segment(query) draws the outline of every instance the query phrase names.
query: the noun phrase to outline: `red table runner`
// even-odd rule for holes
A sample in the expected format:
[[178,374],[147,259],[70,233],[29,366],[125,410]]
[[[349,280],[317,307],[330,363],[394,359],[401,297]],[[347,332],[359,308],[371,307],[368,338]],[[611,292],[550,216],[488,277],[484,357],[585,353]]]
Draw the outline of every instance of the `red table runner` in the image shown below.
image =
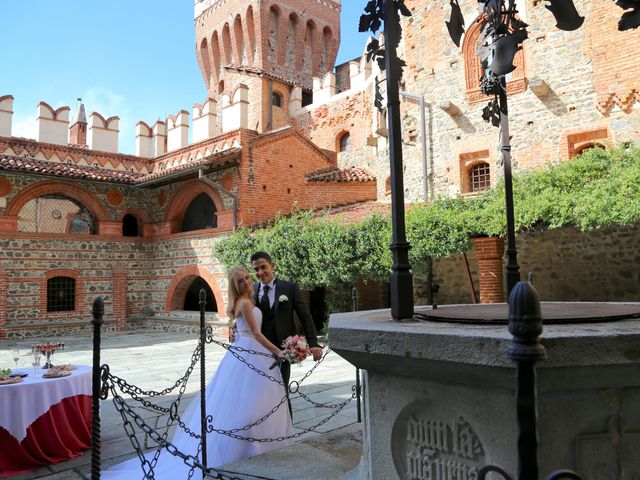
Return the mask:
[[0,475],[5,478],[32,470],[41,466],[62,462],[76,457],[91,446],[91,411],[92,397],[85,394],[66,398],[52,407],[29,426],[26,438],[20,443],[2,427],[0,427]]

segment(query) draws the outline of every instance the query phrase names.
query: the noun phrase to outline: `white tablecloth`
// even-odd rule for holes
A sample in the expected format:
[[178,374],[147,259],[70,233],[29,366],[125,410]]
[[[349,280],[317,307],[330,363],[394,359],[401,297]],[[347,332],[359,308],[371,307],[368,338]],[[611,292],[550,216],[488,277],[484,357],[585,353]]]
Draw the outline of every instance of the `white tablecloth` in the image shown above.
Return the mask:
[[20,442],[26,437],[28,427],[51,407],[66,398],[78,395],[92,395],[92,368],[88,366],[79,366],[76,370],[72,371],[70,376],[50,379],[42,378],[42,373],[46,373],[46,370],[41,370],[35,377],[31,369],[17,369],[14,373],[28,373],[21,383],[6,385],[0,385],[0,427],[5,429]]

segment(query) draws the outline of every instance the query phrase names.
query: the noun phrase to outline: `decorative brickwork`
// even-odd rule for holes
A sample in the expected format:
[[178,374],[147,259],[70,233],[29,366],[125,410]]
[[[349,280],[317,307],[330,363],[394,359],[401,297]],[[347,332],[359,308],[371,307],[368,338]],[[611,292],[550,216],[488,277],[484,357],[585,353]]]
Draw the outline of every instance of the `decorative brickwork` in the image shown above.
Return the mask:
[[199,265],[190,265],[183,268],[175,274],[166,294],[165,311],[169,312],[173,310],[182,310],[183,308],[187,291],[192,282],[198,277],[200,277],[205,280],[214,293],[219,315],[225,315],[226,307],[219,284],[222,276],[216,276],[204,267]]
[[500,237],[483,237],[472,239],[475,255],[477,259],[479,268],[480,303],[497,303],[504,302],[503,268],[504,239]]
[[566,142],[566,152],[564,158],[569,159],[581,152],[586,147],[590,147],[596,144],[604,146],[610,142],[608,129],[606,128],[586,130],[571,133],[567,135]]
[[7,315],[7,294],[8,278],[6,269],[0,267],[0,293],[0,314],[0,340],[6,339],[7,331],[6,333]]
[[113,316],[115,320],[117,330],[126,330],[127,301],[127,273],[123,264],[117,264],[113,269]]

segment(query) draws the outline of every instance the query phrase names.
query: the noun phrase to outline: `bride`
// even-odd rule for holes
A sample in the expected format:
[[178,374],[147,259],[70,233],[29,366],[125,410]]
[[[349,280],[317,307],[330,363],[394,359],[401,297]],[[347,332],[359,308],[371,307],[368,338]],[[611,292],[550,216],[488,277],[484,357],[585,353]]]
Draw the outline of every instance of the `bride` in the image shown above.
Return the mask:
[[[235,432],[237,436],[254,439],[274,439],[291,436],[293,432],[292,422],[287,405],[284,386],[261,375],[236,358],[229,350],[223,358],[213,378],[206,389],[206,401],[207,413],[213,417],[212,427],[219,430],[231,430],[251,425],[248,429]],[[261,333],[262,313],[255,305],[252,296],[252,280],[247,270],[241,267],[230,269],[228,276],[228,287],[229,301],[227,311],[229,318],[235,319],[237,332],[234,345],[243,349],[272,354],[279,358],[283,358],[284,353]],[[291,440],[262,442],[237,439],[221,433],[207,433],[207,467],[216,467],[289,445]],[[190,469],[181,458],[162,450],[153,472],[156,480],[176,480],[187,478]],[[135,457],[102,473],[102,478],[107,480],[144,478],[140,458]],[[273,356],[254,355],[241,350],[235,352],[259,370],[272,376],[282,383],[280,369],[268,370],[273,362]],[[178,427],[171,442],[179,451],[199,458],[199,441]],[[192,432],[199,434],[201,429],[200,400],[198,395],[187,408],[181,418]],[[262,422],[257,422],[269,413],[277,405],[281,405]],[[154,452],[146,454],[147,460],[152,460]]]

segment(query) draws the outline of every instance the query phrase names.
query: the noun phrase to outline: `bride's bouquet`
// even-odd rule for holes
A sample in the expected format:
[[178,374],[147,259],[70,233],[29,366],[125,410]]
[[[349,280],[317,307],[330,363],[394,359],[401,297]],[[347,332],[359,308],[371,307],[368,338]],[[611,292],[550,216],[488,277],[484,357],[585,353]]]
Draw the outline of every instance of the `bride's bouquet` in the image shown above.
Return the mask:
[[283,342],[284,358],[279,358],[271,365],[270,369],[280,366],[285,360],[291,364],[296,364],[302,362],[310,353],[310,348],[304,336],[299,335],[295,335],[286,338]]

